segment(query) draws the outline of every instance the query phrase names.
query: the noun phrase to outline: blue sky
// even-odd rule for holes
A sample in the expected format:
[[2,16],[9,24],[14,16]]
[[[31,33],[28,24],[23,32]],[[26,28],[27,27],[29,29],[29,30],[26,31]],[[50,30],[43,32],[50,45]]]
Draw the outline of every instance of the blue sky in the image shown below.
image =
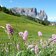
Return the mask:
[[3,6],[7,7],[8,8],[16,7],[23,8],[21,7],[26,8],[33,8],[31,7],[36,8],[37,8],[37,11],[44,10],[48,16],[48,20],[51,21],[56,21],[56,0],[0,0],[0,5]]

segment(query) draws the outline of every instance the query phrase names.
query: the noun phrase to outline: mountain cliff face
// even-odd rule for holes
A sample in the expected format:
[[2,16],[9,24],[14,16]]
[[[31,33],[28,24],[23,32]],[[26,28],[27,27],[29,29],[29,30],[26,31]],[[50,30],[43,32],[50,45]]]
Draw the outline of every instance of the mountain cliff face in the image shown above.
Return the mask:
[[46,21],[48,17],[44,10],[40,10],[40,12],[38,12],[36,18],[37,18],[44,21],[45,19]]
[[29,16],[40,19],[41,20],[47,20],[47,16],[44,10],[40,10],[40,13],[39,11],[38,13],[36,8],[11,8],[11,10],[13,13],[22,15]]
[[34,17],[37,15],[37,11],[36,8],[12,8],[12,10],[11,8],[12,12],[17,14],[29,16]]

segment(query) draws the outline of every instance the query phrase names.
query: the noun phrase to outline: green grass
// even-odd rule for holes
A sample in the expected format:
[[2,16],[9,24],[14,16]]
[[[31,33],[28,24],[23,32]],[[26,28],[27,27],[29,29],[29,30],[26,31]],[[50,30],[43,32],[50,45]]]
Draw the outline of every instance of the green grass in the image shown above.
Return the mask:
[[[18,32],[27,30],[29,33],[28,37],[28,41],[30,44],[33,40],[33,42],[37,42],[37,41],[39,38],[37,34],[38,31],[41,31],[43,34],[42,38],[45,39],[49,39],[47,38],[51,37],[52,34],[56,34],[56,26],[45,26],[35,22],[28,19],[27,18],[26,16],[21,16],[19,17],[7,14],[3,12],[0,12],[0,26],[4,26],[4,28],[7,23],[8,23],[12,25],[14,30],[14,35],[13,34],[12,39],[14,37],[14,42],[15,40],[17,44],[19,40],[21,42],[21,46],[23,44],[21,39],[20,38],[18,34]],[[12,40],[9,40],[7,36],[7,35],[1,27],[0,30],[0,44],[3,43],[12,42]],[[12,47],[12,49],[13,49],[13,48]]]
[[[43,38],[47,38],[52,35],[51,34],[53,34],[56,33],[56,26],[45,26],[35,22],[27,19],[27,17],[24,16],[18,17],[17,16],[13,16],[13,15],[5,14],[6,13],[0,12],[0,25],[4,26],[4,28],[7,23],[10,23],[13,26],[14,30],[17,33],[21,31],[28,30],[29,33],[29,39],[37,39],[38,37],[37,37],[37,32],[40,31],[43,33]],[[2,29],[0,29],[0,36],[3,37],[5,34],[3,34],[3,30]],[[2,35],[3,34],[3,35]]]

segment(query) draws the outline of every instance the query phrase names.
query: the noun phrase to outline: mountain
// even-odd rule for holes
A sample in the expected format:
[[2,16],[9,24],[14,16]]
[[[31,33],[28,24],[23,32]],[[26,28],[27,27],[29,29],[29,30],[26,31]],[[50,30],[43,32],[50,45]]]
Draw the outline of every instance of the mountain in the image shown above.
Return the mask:
[[43,21],[48,19],[48,17],[44,10],[40,10],[40,12],[38,12],[36,18],[40,18],[39,19],[43,20]]
[[34,17],[35,18],[37,14],[37,12],[36,8],[11,8],[11,9],[13,13],[22,15]]
[[43,21],[48,19],[47,15],[44,10],[40,10],[40,12],[38,12],[36,8],[12,8],[10,9],[13,13],[18,14],[28,16],[30,16],[34,18],[39,18],[37,19],[43,20]]

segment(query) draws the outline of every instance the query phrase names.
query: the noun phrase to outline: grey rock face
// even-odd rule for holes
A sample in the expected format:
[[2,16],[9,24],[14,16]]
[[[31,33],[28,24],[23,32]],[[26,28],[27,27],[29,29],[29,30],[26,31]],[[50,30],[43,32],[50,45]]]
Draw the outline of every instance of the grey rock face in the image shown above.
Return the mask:
[[47,16],[44,10],[40,10],[40,13],[39,11],[38,13],[36,8],[11,8],[12,12],[16,14],[25,15],[26,16],[30,16],[34,18],[37,18],[41,20],[47,20]]
[[45,21],[43,20],[47,20],[48,16],[47,18],[47,15],[44,10],[40,10],[40,13],[39,11],[36,17],[36,18],[40,18],[38,19]]

